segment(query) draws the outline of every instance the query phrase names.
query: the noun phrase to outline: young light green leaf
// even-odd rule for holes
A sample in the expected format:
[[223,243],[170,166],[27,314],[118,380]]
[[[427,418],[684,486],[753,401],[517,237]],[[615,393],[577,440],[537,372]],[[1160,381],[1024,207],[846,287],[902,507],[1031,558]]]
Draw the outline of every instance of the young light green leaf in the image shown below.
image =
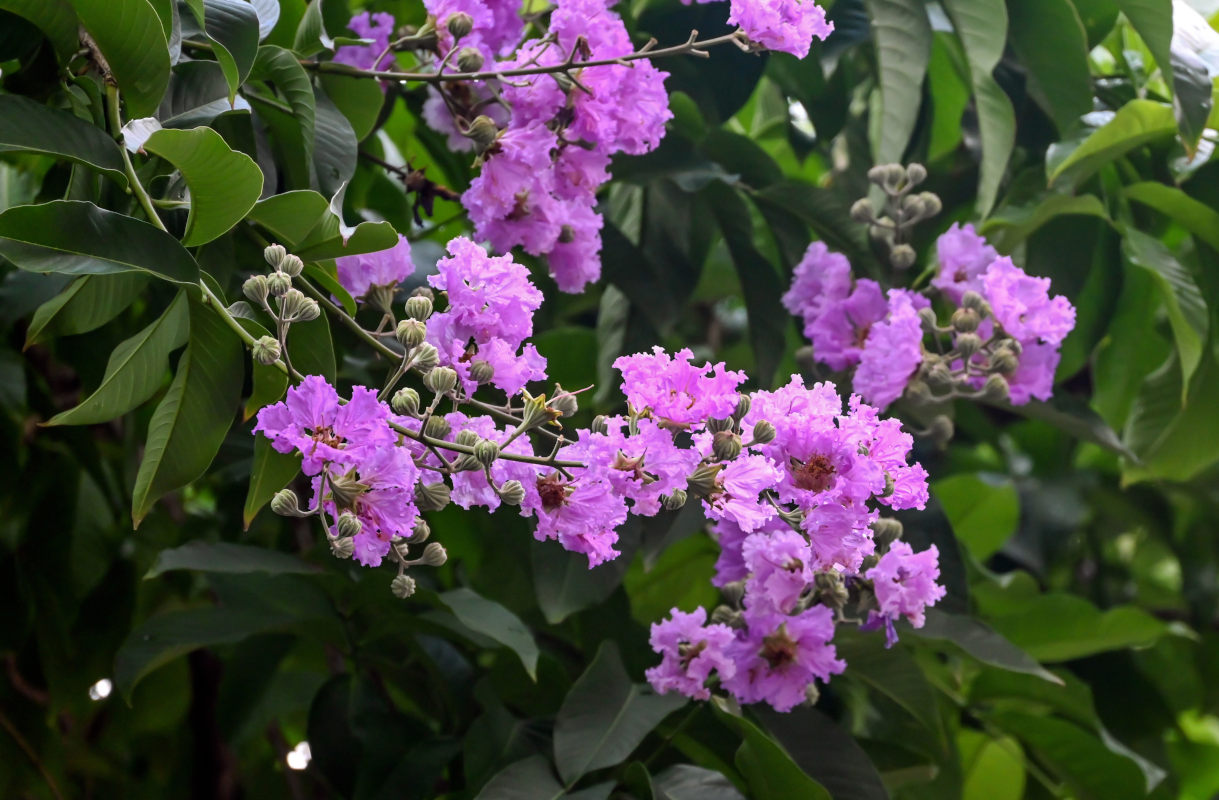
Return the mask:
[[14,94],[0,95],[0,152],[35,152],[54,156],[96,169],[125,187],[127,183],[119,145],[101,129],[67,112],[55,109]]
[[483,597],[469,589],[463,587],[439,594],[439,599],[457,618],[461,623],[475,632],[486,636],[507,647],[517,654],[530,677],[536,680],[537,661],[539,652],[530,631],[516,615],[498,603]]
[[61,336],[75,335],[91,331],[112,320],[123,311],[141,294],[148,283],[148,276],[137,272],[103,276],[83,276],[75,280],[61,293],[45,303],[36,310],[27,329],[25,347]]
[[82,25],[97,45],[103,55],[127,105],[128,116],[134,118],[152,116],[168,86],[171,65],[167,40],[159,17],[148,0],[71,0]]
[[148,223],[80,201],[53,201],[45,204],[12,207],[0,214],[0,254],[22,269],[33,272],[75,275],[110,274],[141,271],[169,281],[194,285],[198,280],[198,266],[190,255],[174,237]]
[[192,297],[190,304],[190,338],[188,349],[179,361],[175,378],[151,419],[143,457],[136,476],[132,510],[133,523],[138,526],[158,498],[195,480],[207,470],[235,418],[244,374],[244,349],[240,339],[227,327],[216,313]]
[[143,404],[161,387],[168,365],[169,355],[186,342],[189,331],[189,318],[187,294],[181,290],[174,301],[159,318],[134,336],[119,344],[111,354],[101,383],[92,394],[75,407],[54,416],[45,424],[49,426],[94,424],[114,419]]
[[1009,480],[988,478],[979,474],[958,474],[932,483],[932,491],[948,517],[955,535],[967,546],[974,558],[983,561],[999,549],[1016,530],[1020,517],[1019,495]]
[[79,26],[76,14],[68,0],[0,0],[0,9],[13,13],[27,20],[39,28],[51,42],[60,58],[64,59],[72,55],[79,46]]
[[1049,180],[1052,185],[1065,178],[1077,185],[1104,166],[1138,147],[1171,137],[1177,130],[1171,106],[1150,100],[1136,99],[1128,102],[1117,111],[1113,119],[1092,133],[1069,155],[1050,172]]
[[144,577],[146,581],[169,571],[180,570],[241,574],[250,573],[287,574],[309,574],[319,572],[319,567],[291,554],[265,548],[224,542],[192,541],[179,547],[162,550]]

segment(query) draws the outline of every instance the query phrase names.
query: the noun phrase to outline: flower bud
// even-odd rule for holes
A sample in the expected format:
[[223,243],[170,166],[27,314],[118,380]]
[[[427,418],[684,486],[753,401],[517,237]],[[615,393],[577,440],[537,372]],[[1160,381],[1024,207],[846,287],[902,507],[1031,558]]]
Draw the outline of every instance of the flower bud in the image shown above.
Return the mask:
[[849,600],[849,592],[846,587],[841,574],[835,571],[816,572],[814,579],[814,585],[821,603],[831,608],[840,609],[844,607]]
[[740,436],[732,431],[720,431],[714,435],[712,445],[712,452],[718,460],[725,461],[734,459],[741,453],[742,443]]
[[297,316],[297,321],[302,322],[309,322],[318,318],[321,314],[321,308],[317,301],[311,298],[305,298]]
[[907,195],[901,199],[900,207],[905,224],[911,224],[923,218],[925,211],[925,207],[921,195]]
[[866,174],[869,182],[879,185],[885,183],[890,169],[893,165],[885,164],[887,165],[876,165],[870,168]]
[[450,432],[451,428],[450,424],[443,416],[429,416],[423,427],[423,434],[428,437],[439,440],[444,440]]
[[446,23],[446,27],[456,41],[470,34],[473,29],[474,23],[472,17],[468,13],[462,12],[457,12],[448,16]]
[[438,511],[447,506],[450,501],[450,487],[442,482],[427,484],[420,484],[416,491],[416,500],[418,508],[423,511]]
[[903,395],[906,400],[912,404],[917,405],[925,404],[930,402],[934,399],[930,388],[927,382],[919,378],[915,377],[908,382],[904,390]]
[[455,443],[469,447],[476,445],[481,439],[478,433],[469,429],[463,429],[457,433],[454,439]]
[[410,543],[417,544],[424,542],[430,537],[431,531],[429,524],[421,517],[417,517],[409,538]]
[[548,405],[560,414],[562,418],[572,417],[578,410],[578,402],[575,395],[569,392],[565,392],[559,384],[556,384],[554,394]]
[[934,443],[940,444],[944,444],[951,440],[955,432],[955,426],[951,418],[945,415],[940,415],[933,419],[929,427],[928,436]]
[[[297,321],[308,299],[300,290],[289,288],[279,298],[278,304],[280,318],[288,323]],[[270,284],[274,284],[277,278],[281,278],[285,281],[288,281],[287,277],[281,273],[276,273],[268,279]],[[272,295],[276,294],[273,288]]]
[[434,309],[432,300],[425,296],[412,296],[405,302],[405,310],[406,316],[410,319],[422,322],[426,321],[432,314]]
[[973,357],[978,352],[982,345],[982,340],[976,333],[962,333],[957,335],[955,342],[955,347],[960,353],[963,359],[967,361]]
[[850,209],[850,216],[853,221],[860,223],[870,223],[874,218],[874,213],[873,208],[870,202],[867,198],[862,198],[854,203]]
[[725,431],[731,431],[734,427],[734,421],[730,419],[721,419],[711,418],[706,421],[706,428],[708,432],[715,434]]
[[273,269],[278,270],[281,262],[287,254],[286,248],[278,243],[274,243],[264,248],[264,258],[269,266]]
[[931,192],[923,192],[918,196],[922,199],[923,207],[923,214],[925,219],[939,214],[942,210],[942,202],[938,195]]
[[1009,375],[1015,372],[1019,366],[1019,359],[1012,349],[1006,348],[999,348],[992,356],[990,362],[990,368],[994,371],[1003,375]]
[[467,46],[460,49],[457,56],[457,63],[459,71],[465,73],[472,73],[477,72],[484,66],[484,58],[481,52],[477,48]]
[[927,177],[927,170],[921,163],[911,163],[906,168],[906,175],[908,182],[912,185],[917,185],[922,183]]
[[918,310],[918,315],[924,331],[929,332],[933,332],[938,326],[938,320],[935,312],[931,307],[926,307]]
[[299,500],[294,491],[285,488],[276,493],[273,497],[270,503],[270,507],[275,514],[283,516],[304,516],[299,507]]
[[406,599],[410,597],[415,593],[417,586],[415,580],[407,575],[403,574],[395,577],[391,582],[391,591],[394,597],[401,599]]
[[422,555],[418,561],[425,566],[438,567],[444,565],[447,560],[447,552],[444,546],[438,542],[430,542],[425,547]]
[[360,495],[369,488],[355,479],[354,471],[345,475],[331,475],[328,480],[332,498],[339,508],[352,508]]
[[726,605],[720,605],[713,610],[710,616],[710,622],[713,624],[721,624],[736,628],[743,627],[744,621],[743,615],[738,611]]
[[269,292],[268,280],[266,276],[260,275],[253,275],[244,282],[242,287],[244,295],[252,302],[261,306],[267,299]]
[[358,517],[353,513],[349,511],[345,511],[340,514],[337,524],[337,530],[340,537],[353,537],[361,532],[363,527],[362,523]]
[[874,554],[866,557],[863,560],[860,567],[860,572],[863,573],[871,569],[877,565],[880,557]]
[[262,336],[254,341],[251,347],[253,357],[259,364],[266,365],[274,364],[280,358],[281,352],[280,343],[274,338],[270,336]]
[[291,277],[281,272],[276,272],[267,277],[267,284],[269,295],[276,297],[283,297],[291,288]]
[[733,419],[738,422],[749,413],[751,406],[751,398],[747,395],[739,395],[737,404],[732,415]]
[[400,321],[395,330],[395,335],[400,344],[407,349],[415,348],[423,343],[427,332],[426,325],[417,319],[411,318]]
[[1010,388],[1006,379],[1001,374],[991,374],[987,378],[983,388],[983,393],[986,399],[995,402],[1005,402],[1009,399],[1010,393]]
[[896,269],[902,270],[907,269],[913,265],[917,259],[917,254],[913,247],[907,244],[898,244],[890,251],[889,258],[891,265]]
[[698,497],[708,497],[717,489],[716,479],[723,465],[711,464],[699,466],[688,479],[688,491]]
[[688,495],[686,491],[681,489],[675,489],[673,492],[663,498],[664,508],[669,511],[675,511],[681,509],[687,501]]
[[479,359],[473,361],[470,366],[470,378],[480,385],[485,384],[490,382],[494,376],[495,371],[493,366],[486,360]]
[[805,704],[810,707],[816,706],[819,701],[820,696],[820,692],[815,682],[807,684],[804,691],[805,695]]
[[500,485],[498,492],[500,499],[506,504],[512,506],[519,506],[523,501],[525,497],[525,491],[523,486],[519,480],[514,479],[506,481]]
[[458,378],[456,371],[449,367],[443,366],[432,369],[424,376],[423,381],[426,388],[435,394],[442,395],[452,391],[457,384]]
[[593,420],[590,426],[590,430],[594,433],[602,435],[608,434],[609,426],[607,417],[603,415],[597,415]]
[[286,254],[280,262],[278,270],[282,272],[290,277],[294,278],[300,275],[304,267],[303,261],[298,257],[291,254]]
[[499,136],[499,129],[491,118],[485,115],[478,115],[463,134],[472,141],[476,152],[481,154],[493,145]]
[[417,345],[412,356],[412,361],[417,368],[422,372],[427,372],[436,366],[439,361],[439,354],[437,348],[430,343],[425,342]]
[[483,439],[474,446],[474,457],[485,467],[490,467],[498,458],[500,451],[499,445],[495,442],[487,439]]
[[754,443],[763,445],[768,444],[774,440],[777,434],[775,426],[767,420],[761,420],[754,425],[752,433]]
[[354,540],[349,538],[334,538],[330,540],[331,551],[333,556],[340,559],[347,559],[351,558],[354,552]]
[[733,607],[740,607],[746,590],[745,580],[738,580],[727,583],[721,589],[721,593],[729,605]]
[[972,333],[976,331],[980,323],[980,317],[976,310],[968,308],[958,308],[953,314],[951,320],[952,327],[959,333]]
[[903,526],[901,522],[892,518],[881,517],[871,524],[874,541],[877,547],[883,550],[888,548],[892,543],[900,538],[903,532]]
[[923,376],[928,387],[934,392],[943,393],[950,391],[953,387],[954,382],[953,377],[949,369],[941,362],[937,362],[926,369]]
[[395,413],[406,416],[413,416],[418,412],[420,405],[420,398],[419,393],[414,389],[407,386],[396,391],[391,398],[391,408]]
[[980,294],[971,290],[964,293],[961,303],[963,307],[974,311],[982,315],[986,306],[986,301]]

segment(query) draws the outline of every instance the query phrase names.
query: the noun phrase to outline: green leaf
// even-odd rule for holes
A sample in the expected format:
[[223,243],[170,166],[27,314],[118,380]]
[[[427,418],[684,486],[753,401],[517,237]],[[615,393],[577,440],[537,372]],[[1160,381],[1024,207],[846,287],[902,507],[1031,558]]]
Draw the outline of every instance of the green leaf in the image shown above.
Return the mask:
[[945,7],[951,16],[968,62],[978,119],[982,148],[977,201],[977,211],[984,217],[993,206],[1014,146],[1016,123],[1011,101],[993,77],[993,72],[1003,55],[1007,37],[1008,11],[1003,0],[945,0]]
[[324,0],[311,0],[297,27],[293,49],[301,57],[310,57],[324,50],[335,50],[335,44],[332,36],[327,32],[326,21],[324,13]]
[[193,541],[181,546],[161,551],[152,566],[144,576],[145,581],[169,571],[180,570],[227,573],[309,574],[319,572],[320,568],[293,555],[265,548],[224,542]]
[[957,735],[964,775],[962,800],[1020,800],[1024,797],[1025,781],[1025,769],[1023,752],[1018,742],[1010,737],[994,738],[970,729],[962,729]]
[[[1161,368],[1146,378],[1131,410],[1124,434],[1125,441],[1137,456],[1138,462],[1123,465],[1122,484],[1126,485],[1149,480],[1189,481],[1219,460],[1219,414],[1214,413],[1214,399],[1219,396],[1219,367],[1210,353],[1204,353],[1196,374],[1188,387],[1183,384],[1179,362],[1175,355]],[[1183,391],[1188,392],[1183,406],[1181,398]]]
[[390,223],[365,221],[355,227],[355,231],[344,244],[340,231],[340,222],[330,209],[328,201],[317,192],[300,190],[273,196],[257,203],[249,216],[251,220],[261,225],[276,236],[290,251],[309,262],[390,249],[398,243],[398,234]]
[[192,298],[190,305],[190,338],[188,348],[180,360],[174,380],[151,418],[143,457],[136,476],[132,509],[133,523],[138,526],[158,498],[197,479],[207,470],[234,420],[244,374],[244,349],[240,339],[226,326],[217,313]]
[[838,656],[851,665],[851,675],[896,703],[931,734],[943,748],[944,731],[938,711],[935,691],[908,650],[901,647],[888,647],[876,636],[847,635],[839,634],[835,639]]
[[925,626],[920,629],[912,629],[904,634],[918,639],[949,642],[982,663],[1005,670],[1032,675],[1052,683],[1061,684],[1061,680],[1039,664],[1035,659],[981,621],[969,616],[945,613],[934,609],[927,609]]
[[336,373],[336,361],[333,342],[327,317],[324,313],[315,320],[303,323],[299,322],[291,325],[287,337],[287,347],[293,360],[293,366],[305,375],[321,375],[333,384]]
[[263,186],[263,173],[248,155],[232,150],[218,133],[206,126],[188,130],[163,129],[156,132],[145,142],[144,149],[168,160],[180,171],[190,191],[190,211],[183,243],[188,246],[198,246],[218,238],[243,219],[258,200]]
[[882,112],[878,137],[874,143],[875,161],[879,164],[902,161],[917,119],[922,100],[922,86],[930,58],[932,32],[924,3],[919,0],[865,0],[865,5],[871,18],[878,65]]
[[1094,194],[1077,195],[1051,194],[1026,205],[1018,206],[1005,206],[983,224],[980,230],[1001,253],[1011,253],[1017,245],[1024,241],[1048,222],[1061,215],[1089,215],[1109,220],[1104,204]]
[[757,714],[763,726],[790,755],[797,765],[826,788],[835,800],[890,800],[881,777],[868,755],[847,729],[816,708],[799,705],[786,714],[759,707]]
[[142,293],[148,282],[148,277],[140,273],[125,273],[111,276],[83,276],[75,280],[61,293],[40,306],[35,312],[26,333],[25,347],[61,336],[70,336],[92,331],[118,316]]
[[806,774],[792,759],[781,746],[750,721],[725,709],[724,702],[717,697],[712,703],[718,718],[741,735],[743,740],[735,756],[735,765],[747,782],[751,800],[790,800],[795,797],[804,800],[833,800],[826,788]]
[[159,17],[148,0],[71,0],[83,27],[92,37],[106,60],[126,103],[129,116],[134,118],[152,116],[168,86],[171,67],[167,40]]
[[333,196],[342,190],[354,174],[357,160],[358,140],[350,122],[321,88],[317,87],[315,91],[316,114],[315,123],[315,143],[313,157],[317,188],[326,196]]
[[549,624],[556,625],[572,614],[605,601],[621,583],[631,560],[627,552],[612,561],[590,570],[585,556],[555,546],[541,545],[530,548],[533,581],[538,605]]
[[594,660],[572,687],[559,710],[554,729],[554,752],[559,773],[568,787],[588,772],[619,764],[629,756],[653,728],[673,711],[685,705],[686,698],[675,695],[655,695],[649,689],[631,682],[624,668],[615,643],[607,641],[601,645]]
[[1033,400],[1022,405],[993,404],[1014,414],[1030,419],[1043,421],[1083,441],[1090,442],[1126,458],[1135,459],[1134,453],[1100,415],[1083,401],[1070,394],[1058,392],[1047,402]]
[[770,186],[753,196],[763,214],[774,227],[776,215],[793,215],[815,232],[830,248],[846,255],[857,271],[879,275],[880,267],[872,251],[862,227],[850,220],[849,207],[840,192],[793,180],[785,180]]
[[1050,171],[1049,180],[1052,185],[1067,177],[1071,184],[1077,185],[1099,169],[1138,147],[1171,137],[1177,130],[1171,107],[1151,100],[1136,99],[1127,103],[1119,109],[1113,119],[1092,133],[1069,155]]
[[65,59],[75,53],[80,44],[78,23],[75,12],[68,0],[0,0],[0,9],[11,12],[27,20],[39,28],[51,42],[60,58]]
[[536,680],[539,651],[530,631],[516,615],[498,603],[481,596],[469,589],[463,587],[439,594],[439,599],[457,618],[461,623],[476,633],[484,635],[509,648],[518,656],[530,677]]
[[380,82],[366,78],[323,73],[319,79],[327,97],[331,99],[339,110],[348,120],[358,141],[362,141],[371,133],[380,114],[386,96],[381,87]]
[[169,355],[186,342],[189,330],[188,294],[180,291],[174,301],[159,318],[134,336],[120,343],[111,354],[102,380],[97,389],[77,406],[54,416],[45,424],[49,426],[94,424],[114,419],[137,407],[153,396],[162,385],[167,368]]
[[12,207],[0,214],[0,254],[21,269],[33,272],[76,275],[120,273],[142,271],[166,280],[184,284],[195,284],[198,280],[198,265],[175,238],[148,223],[80,201],[53,201],[45,204]]
[[1182,404],[1187,400],[1190,381],[1200,362],[1208,328],[1208,311],[1200,290],[1189,271],[1179,263],[1170,250],[1158,240],[1133,228],[1127,228],[1123,240],[1123,253],[1130,264],[1145,270],[1155,278],[1160,290],[1174,338],[1182,372]]
[[549,761],[542,755],[534,755],[507,766],[494,776],[476,796],[475,800],[556,800],[565,796],[563,788],[556,779]]
[[0,152],[33,152],[56,156],[97,170],[123,185],[127,184],[119,145],[101,129],[84,121],[73,114],[38,103],[18,95],[0,95]]
[[724,775],[713,770],[687,764],[674,764],[655,776],[653,782],[662,797],[668,800],[746,800],[736,788]]
[[1018,600],[1000,614],[990,614],[989,619],[996,629],[1015,645],[1041,661],[1065,661],[1107,651],[1152,644],[1169,630],[1166,624],[1134,606],[1120,606],[1102,612],[1083,598],[1063,593],[1047,593]]
[[931,487],[934,495],[939,501],[950,521],[955,535],[966,544],[974,558],[984,561],[1001,547],[1016,530],[1020,515],[1019,496],[1011,482],[1004,479],[995,480],[983,475],[964,474],[953,476],[934,482]]
[[1115,4],[1131,23],[1150,51],[1161,71],[1167,84],[1172,87],[1173,83],[1171,79],[1172,71],[1171,42],[1173,35],[1173,0],[1114,0]]
[[1147,206],[1163,214],[1179,224],[1194,236],[1216,249],[1219,249],[1219,213],[1207,205],[1193,198],[1180,189],[1153,181],[1132,184],[1124,188],[1123,192],[1128,199]]
[[282,48],[271,45],[264,45],[258,49],[257,55],[251,74],[256,78],[270,81],[286,99],[297,124],[306,161],[311,161],[314,144],[316,109],[316,104],[311,81],[296,56]]
[[1069,0],[1025,0],[1009,5],[1012,44],[1030,76],[1030,91],[1054,122],[1059,132],[1064,133],[1073,127],[1081,116],[1092,110],[1092,93],[1086,32],[1078,14]]
[[259,511],[268,503],[276,493],[287,486],[300,471],[301,459],[299,455],[278,453],[273,447],[269,439],[260,435],[255,438],[250,480],[243,512],[243,521],[244,529],[248,530],[252,521]]
[[204,0],[204,27],[207,38],[214,45],[213,52],[223,72],[229,88],[229,99],[232,99],[249,74],[254,63],[258,49],[259,35],[259,23],[257,14],[252,6],[244,0]]

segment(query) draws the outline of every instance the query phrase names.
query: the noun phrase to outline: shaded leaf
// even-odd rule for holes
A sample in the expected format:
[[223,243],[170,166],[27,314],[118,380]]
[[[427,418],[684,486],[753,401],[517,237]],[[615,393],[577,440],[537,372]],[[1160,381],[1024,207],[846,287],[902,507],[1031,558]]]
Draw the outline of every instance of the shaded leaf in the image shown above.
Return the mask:
[[130,117],[135,118],[152,116],[168,86],[171,65],[167,40],[159,17],[147,0],[71,0],[82,26],[92,37],[103,55],[120,89]]
[[5,94],[0,96],[0,152],[34,152],[50,155],[90,167],[125,186],[127,182],[119,146],[105,131],[67,112],[46,106],[19,95]]
[[826,788],[810,777],[797,765],[782,747],[753,723],[726,710],[722,700],[716,699],[713,706],[718,718],[742,737],[742,742],[735,756],[735,765],[747,782],[751,800],[789,800],[796,797],[809,800],[832,800]]
[[1052,169],[1048,177],[1051,184],[1068,177],[1073,184],[1078,184],[1104,166],[1138,147],[1171,137],[1177,130],[1171,107],[1149,100],[1136,99],[1127,103],[1118,110],[1113,119],[1092,133],[1072,152]]
[[933,609],[927,609],[925,626],[920,629],[911,629],[906,635],[919,639],[949,642],[984,664],[1015,672],[1033,675],[1052,683],[1062,683],[1059,679],[1039,664],[1035,659],[981,621],[965,615],[949,614]]
[[167,572],[177,570],[229,573],[307,574],[319,572],[320,568],[301,559],[297,556],[265,548],[224,542],[191,541],[179,547],[163,550],[158,555],[152,566],[144,576],[146,580]]
[[75,280],[61,293],[40,306],[35,312],[26,333],[25,347],[61,336],[69,336],[89,332],[105,324],[120,314],[142,293],[148,282],[147,275],[133,272],[106,276],[83,276]]
[[878,140],[874,142],[875,160],[878,164],[902,161],[911,135],[914,129],[922,99],[922,85],[930,58],[932,32],[924,4],[918,0],[864,0],[872,22],[878,67],[882,112]]
[[248,529],[254,517],[272,498],[275,494],[286,486],[300,472],[301,458],[297,454],[283,454],[276,451],[266,437],[260,435],[255,438],[253,458],[249,485],[243,511],[243,528]]
[[500,604],[484,597],[467,588],[462,587],[441,593],[439,599],[457,618],[461,623],[473,631],[488,637],[512,650],[520,659],[530,677],[536,680],[538,651],[531,632],[517,616]]
[[68,0],[0,0],[0,9],[11,12],[27,20],[37,26],[51,42],[60,58],[71,56],[77,49],[79,45],[78,23],[74,9]]

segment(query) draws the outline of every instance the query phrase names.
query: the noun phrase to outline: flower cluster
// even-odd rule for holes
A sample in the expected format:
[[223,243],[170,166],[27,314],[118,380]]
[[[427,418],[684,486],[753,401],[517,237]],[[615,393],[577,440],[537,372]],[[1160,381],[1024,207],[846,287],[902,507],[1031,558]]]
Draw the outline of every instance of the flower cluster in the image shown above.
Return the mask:
[[376,70],[384,68],[389,52],[390,38],[394,28],[394,18],[388,13],[363,12],[353,17],[347,25],[361,40],[367,40],[366,44],[341,45],[336,51],[333,59],[335,63],[345,64],[357,69]]
[[[1006,257],[1000,257],[971,226],[955,224],[938,239],[939,269],[930,284],[946,305],[955,306],[950,325],[941,327],[928,296],[901,288],[884,291],[875,280],[853,278],[848,260],[819,242],[812,243],[794,272],[793,283],[782,300],[789,311],[801,319],[815,359],[835,370],[854,369],[853,388],[869,402],[883,409],[904,394],[917,403],[957,396],[980,396],[1022,404],[1032,399],[1049,400],[1062,341],[1074,326],[1075,310],[1064,296],[1049,296],[1050,279],[1029,276]],[[937,347],[929,349],[925,344],[928,334]],[[939,340],[945,336],[952,337],[946,349]]]

